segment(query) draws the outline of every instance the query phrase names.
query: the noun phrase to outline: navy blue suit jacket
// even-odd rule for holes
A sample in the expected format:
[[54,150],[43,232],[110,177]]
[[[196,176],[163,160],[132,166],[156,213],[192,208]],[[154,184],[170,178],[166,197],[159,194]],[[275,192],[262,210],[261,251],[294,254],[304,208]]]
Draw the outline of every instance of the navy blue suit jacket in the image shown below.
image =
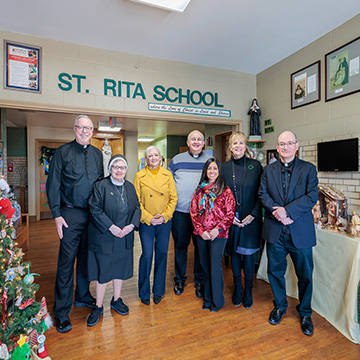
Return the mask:
[[289,187],[287,200],[285,199],[281,179],[281,162],[277,161],[265,167],[260,181],[259,196],[261,202],[265,210],[265,214],[262,235],[264,240],[274,243],[278,241],[282,230],[283,224],[275,218],[272,214],[274,206],[278,206],[285,207],[288,215],[294,222],[289,226],[293,244],[298,248],[308,248],[316,245],[316,240],[313,216],[311,211],[318,198],[318,180],[315,166],[308,162],[295,158],[295,161]]

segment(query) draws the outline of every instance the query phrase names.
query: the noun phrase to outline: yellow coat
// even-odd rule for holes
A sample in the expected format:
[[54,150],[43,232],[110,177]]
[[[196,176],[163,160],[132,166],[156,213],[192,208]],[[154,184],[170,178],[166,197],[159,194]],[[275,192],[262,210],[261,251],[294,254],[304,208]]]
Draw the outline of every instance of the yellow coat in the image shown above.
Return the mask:
[[155,178],[150,172],[147,165],[144,169],[135,174],[134,185],[140,203],[141,213],[141,222],[149,225],[154,215],[161,214],[164,218],[165,223],[171,219],[175,210],[178,198],[174,180],[171,172],[161,167]]

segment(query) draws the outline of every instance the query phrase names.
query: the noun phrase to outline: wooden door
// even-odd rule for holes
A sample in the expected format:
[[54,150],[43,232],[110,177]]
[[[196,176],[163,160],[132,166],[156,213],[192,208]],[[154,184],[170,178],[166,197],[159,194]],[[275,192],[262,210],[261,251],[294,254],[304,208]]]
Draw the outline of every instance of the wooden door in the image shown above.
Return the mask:
[[37,174],[36,191],[36,220],[39,220],[52,218],[52,214],[49,206],[47,197],[46,192],[46,186],[48,166],[49,164],[45,157],[46,149],[49,149],[49,152],[52,152],[52,149],[56,149],[67,141],[41,140],[36,140],[37,167],[36,174]]

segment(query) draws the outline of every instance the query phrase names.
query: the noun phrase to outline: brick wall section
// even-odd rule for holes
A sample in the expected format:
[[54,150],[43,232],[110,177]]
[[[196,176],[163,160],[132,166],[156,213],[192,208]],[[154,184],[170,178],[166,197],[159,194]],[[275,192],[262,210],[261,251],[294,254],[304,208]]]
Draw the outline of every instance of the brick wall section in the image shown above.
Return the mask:
[[[5,169],[7,174],[7,182],[15,187],[24,186],[28,186],[27,179],[27,157],[8,157],[7,160],[8,164],[10,162],[14,163],[14,171],[11,173],[7,172],[7,168]],[[23,213],[27,212],[28,206],[28,192],[26,189],[25,194],[25,209],[21,209]],[[20,203],[20,189],[15,189],[15,195],[18,202]]]
[[[319,172],[318,175],[319,181],[319,185],[331,185],[338,190],[344,193],[347,198],[348,202],[348,214],[351,214],[352,210],[360,211],[360,172]],[[317,146],[316,148],[317,141],[300,142],[300,146],[302,146],[302,159],[310,162],[317,166]],[[321,141],[341,140],[339,138],[325,139]]]

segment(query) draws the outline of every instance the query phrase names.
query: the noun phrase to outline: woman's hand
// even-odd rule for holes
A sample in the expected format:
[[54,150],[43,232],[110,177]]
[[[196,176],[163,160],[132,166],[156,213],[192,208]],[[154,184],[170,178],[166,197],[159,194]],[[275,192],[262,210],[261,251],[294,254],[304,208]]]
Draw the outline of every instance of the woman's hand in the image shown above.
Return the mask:
[[154,216],[151,221],[151,224],[155,226],[158,225],[162,225],[160,224],[164,223],[164,218],[161,214],[158,214],[154,215]]
[[241,221],[235,216],[233,220],[233,225],[240,226],[241,226]]
[[243,227],[250,224],[254,219],[254,217],[253,216],[249,214],[248,216],[247,216],[242,220],[240,225],[238,226]]
[[125,236],[125,233],[124,235],[123,230],[114,224],[109,228],[109,231],[115,236],[121,238]]
[[216,228],[215,228],[211,230],[209,234],[210,238],[210,240],[214,240],[219,234],[219,230]]
[[132,224],[128,224],[130,225],[126,225],[122,230],[122,231],[124,235],[125,236],[133,231],[134,227],[134,225]]
[[211,240],[210,234],[206,231],[204,231],[201,235],[202,239],[205,240]]

